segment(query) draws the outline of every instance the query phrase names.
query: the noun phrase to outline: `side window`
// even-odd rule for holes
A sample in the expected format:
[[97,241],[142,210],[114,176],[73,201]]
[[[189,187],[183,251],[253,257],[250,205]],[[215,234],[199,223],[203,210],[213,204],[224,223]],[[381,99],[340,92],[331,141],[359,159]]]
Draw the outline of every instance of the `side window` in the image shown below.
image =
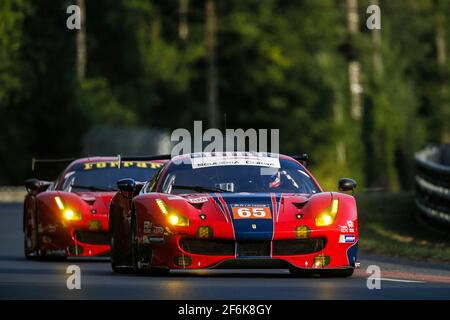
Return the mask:
[[164,164],[149,182],[147,188],[145,189],[147,193],[150,192],[155,192],[156,186],[158,181],[166,167],[168,163],[168,162],[165,164]]

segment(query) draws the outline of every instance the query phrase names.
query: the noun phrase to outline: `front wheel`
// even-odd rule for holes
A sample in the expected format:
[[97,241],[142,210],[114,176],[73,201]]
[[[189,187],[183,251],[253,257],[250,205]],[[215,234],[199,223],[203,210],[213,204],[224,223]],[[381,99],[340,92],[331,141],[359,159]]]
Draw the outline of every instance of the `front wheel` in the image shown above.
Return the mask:
[[132,263],[134,272],[139,275],[165,276],[166,276],[170,273],[170,269],[163,267],[151,267],[152,257],[152,249],[146,246],[139,244],[138,239],[137,226],[135,214],[131,214],[131,233]]
[[113,219],[111,215],[112,214],[112,210],[110,211],[109,222],[110,245],[110,255],[111,267],[113,272],[121,274],[127,274],[132,272],[133,268],[124,265],[125,260],[117,244],[115,234],[114,235],[115,229]]
[[132,267],[135,274],[142,275],[149,275],[151,272],[151,251],[149,248],[145,248],[139,244],[138,239],[137,226],[135,214],[131,214],[131,243]]

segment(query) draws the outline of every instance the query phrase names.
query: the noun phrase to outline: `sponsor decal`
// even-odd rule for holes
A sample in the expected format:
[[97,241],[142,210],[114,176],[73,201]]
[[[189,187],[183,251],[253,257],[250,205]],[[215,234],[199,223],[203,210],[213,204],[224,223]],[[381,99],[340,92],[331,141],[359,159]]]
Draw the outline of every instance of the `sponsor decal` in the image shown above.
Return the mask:
[[89,220],[88,223],[88,229],[92,231],[94,231],[101,230],[102,226],[100,221],[96,220]]
[[211,227],[207,226],[200,226],[197,230],[197,236],[200,238],[212,238],[213,236],[213,229]]
[[208,201],[208,198],[206,197],[191,197],[186,199],[191,203],[195,203],[193,204],[199,203],[203,203]]
[[356,239],[354,235],[340,235],[339,242],[340,243],[351,243],[355,242],[355,238]]
[[354,227],[354,225],[352,221],[348,220],[347,223],[347,225],[339,225],[341,234],[342,233],[353,233],[355,232]]
[[300,239],[304,239],[309,238],[310,234],[311,231],[309,227],[305,225],[300,225],[295,228],[295,237]]
[[156,235],[160,235],[164,234],[164,229],[163,227],[155,226],[154,226],[152,230],[153,231],[152,233]]
[[147,234],[156,235],[163,235],[164,233],[164,228],[159,226],[154,225],[151,221],[144,221],[143,229],[143,233]]
[[151,233],[152,227],[152,223],[149,221],[144,221],[144,223],[143,232],[149,234],[147,233]]
[[[160,163],[153,162],[131,161],[123,161],[121,164],[121,168],[130,168],[153,169],[158,169],[163,165]],[[119,165],[117,161],[106,161],[104,162],[100,162],[84,163],[83,166],[83,170],[105,169],[106,168],[118,168],[118,164]]]
[[163,243],[164,241],[164,237],[160,236],[152,236],[144,235],[143,238],[143,242],[144,244],[159,243]]
[[245,205],[241,204],[232,204],[232,211],[234,219],[272,219],[271,211],[268,205],[252,204],[247,204]]
[[277,155],[268,153],[248,152],[214,152],[210,153],[195,153],[191,155],[191,163],[193,169],[216,166],[242,165],[255,166],[260,166],[272,168],[280,168],[280,163],[279,159]]

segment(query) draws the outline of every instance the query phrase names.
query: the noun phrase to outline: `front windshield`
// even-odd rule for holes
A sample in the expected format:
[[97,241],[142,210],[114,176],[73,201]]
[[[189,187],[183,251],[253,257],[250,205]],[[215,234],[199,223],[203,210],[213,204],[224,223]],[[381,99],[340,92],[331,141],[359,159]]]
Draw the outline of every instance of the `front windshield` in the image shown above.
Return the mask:
[[299,165],[295,162],[288,160],[280,160],[280,168],[258,166],[254,165],[220,165],[193,169],[192,164],[188,163],[176,164],[172,163],[169,168],[162,185],[162,193],[178,194],[210,192],[239,192],[262,193],[295,193],[310,194],[320,192],[320,189],[306,171]]
[[68,192],[105,191],[117,191],[117,181],[126,178],[131,178],[137,181],[143,182],[152,179],[162,165],[162,163],[150,162],[128,162],[119,169],[117,163],[118,162],[100,162],[96,163],[86,163],[81,166],[74,168],[74,170],[66,173],[60,186],[60,190]]

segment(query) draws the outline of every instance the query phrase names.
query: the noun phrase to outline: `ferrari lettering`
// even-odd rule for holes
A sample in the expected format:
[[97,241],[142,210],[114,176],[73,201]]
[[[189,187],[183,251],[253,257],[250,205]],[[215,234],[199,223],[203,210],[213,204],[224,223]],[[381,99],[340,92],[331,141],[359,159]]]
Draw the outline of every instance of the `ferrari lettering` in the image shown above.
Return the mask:
[[[152,169],[157,169],[161,167],[162,165],[161,163],[149,162],[137,162],[125,161],[123,162],[122,163],[122,167],[125,168],[129,168],[133,167],[145,169],[149,168]],[[83,168],[83,170],[104,169],[107,168],[118,168],[118,162],[98,162],[94,163],[84,163]]]

